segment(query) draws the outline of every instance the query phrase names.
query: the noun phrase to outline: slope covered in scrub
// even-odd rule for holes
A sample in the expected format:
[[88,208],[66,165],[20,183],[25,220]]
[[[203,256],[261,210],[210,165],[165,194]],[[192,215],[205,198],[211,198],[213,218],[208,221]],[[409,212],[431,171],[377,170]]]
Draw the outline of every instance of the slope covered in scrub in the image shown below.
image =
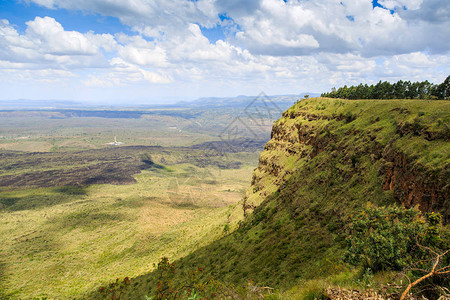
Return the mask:
[[[177,276],[183,277],[193,268],[202,267],[204,279],[211,276],[223,282],[242,285],[252,279],[259,286],[268,286],[284,290],[295,286],[302,280],[326,277],[347,270],[343,257],[352,216],[356,214],[369,203],[380,206],[398,204],[408,207],[417,206],[424,212],[438,211],[443,215],[444,223],[448,223],[450,216],[449,194],[450,146],[448,142],[450,131],[450,101],[398,100],[347,100],[323,98],[301,100],[283,113],[283,117],[274,124],[271,137],[260,156],[259,165],[253,174],[252,184],[243,200],[242,206],[247,216],[238,229],[215,242],[196,251],[176,262]],[[151,293],[154,273],[131,280],[133,288],[128,290],[129,299]]]

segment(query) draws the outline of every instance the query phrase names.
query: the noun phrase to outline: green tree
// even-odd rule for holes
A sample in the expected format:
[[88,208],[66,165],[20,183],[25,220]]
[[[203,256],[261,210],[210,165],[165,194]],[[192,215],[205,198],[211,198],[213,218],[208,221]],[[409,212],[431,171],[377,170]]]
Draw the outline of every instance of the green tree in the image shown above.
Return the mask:
[[450,76],[448,76],[443,83],[442,83],[437,87],[438,95],[438,99],[450,99]]
[[427,80],[422,82],[399,81],[393,84],[389,82],[380,80],[376,85],[359,84],[358,86],[351,86],[349,87],[345,86],[337,89],[333,88],[331,92],[321,94],[322,97],[340,98],[349,99],[391,99],[395,98],[400,99],[450,99],[450,76],[448,76],[444,82],[438,85],[430,83]]

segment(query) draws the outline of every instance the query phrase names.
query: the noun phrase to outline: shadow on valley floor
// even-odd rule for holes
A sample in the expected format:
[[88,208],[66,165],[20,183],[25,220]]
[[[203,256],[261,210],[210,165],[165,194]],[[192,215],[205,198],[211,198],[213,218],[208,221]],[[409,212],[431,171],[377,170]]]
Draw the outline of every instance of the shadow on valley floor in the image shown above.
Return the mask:
[[7,193],[1,196],[0,197],[0,210],[15,211],[44,208],[72,201],[79,198],[79,196],[87,195],[86,187],[78,186],[64,186],[58,187],[50,191],[43,191],[39,190],[31,192],[24,191],[20,193],[17,193],[12,196]]
[[[135,146],[115,147],[75,152],[28,152],[0,151],[0,187],[6,187],[10,189],[21,187],[81,186],[95,184],[132,184],[137,181],[132,176],[148,169],[158,172],[170,171],[164,166],[176,164],[190,163],[198,167],[215,166],[222,169],[238,169],[243,162],[225,153],[248,152],[252,153],[257,149],[262,148],[261,143],[256,141],[245,142],[236,141],[236,143],[220,142],[214,142],[186,147]],[[4,199],[5,205],[9,206],[19,201],[19,199]],[[159,157],[158,163],[152,158]]]
[[52,218],[48,220],[48,224],[58,230],[64,229],[69,231],[76,228],[81,228],[84,230],[94,230],[104,226],[110,226],[115,223],[127,220],[126,216],[124,214],[117,212],[101,212],[94,210],[86,210],[88,211],[75,212]]
[[82,185],[108,183],[115,184],[130,184],[136,182],[132,175],[139,173],[141,170],[150,168],[152,166],[147,162],[143,162],[138,156],[146,150],[141,149],[117,148],[106,149],[74,152],[35,153],[13,152],[0,152],[0,169],[4,175],[0,176],[0,186],[11,187],[21,187],[25,186],[44,187],[71,185]]

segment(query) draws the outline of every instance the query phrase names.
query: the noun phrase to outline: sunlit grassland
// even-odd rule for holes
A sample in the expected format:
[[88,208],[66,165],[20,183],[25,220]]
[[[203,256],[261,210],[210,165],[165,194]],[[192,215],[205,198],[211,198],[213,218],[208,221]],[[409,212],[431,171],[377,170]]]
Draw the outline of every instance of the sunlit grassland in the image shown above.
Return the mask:
[[172,146],[189,145],[211,140],[211,135],[183,130],[192,122],[182,119],[178,119],[168,116],[149,116],[137,119],[115,119],[90,117],[59,119],[50,119],[38,116],[28,117],[0,117],[0,149],[26,151],[38,151],[42,152],[64,150],[77,150],[103,148],[108,143],[113,142],[115,137],[126,145],[139,145],[148,146],[161,145]]
[[55,297],[59,299],[82,295],[119,277],[136,276],[152,270],[153,264],[166,255],[172,260],[182,257],[224,235],[224,224],[234,227],[243,215],[238,203],[249,183],[254,166],[246,165],[239,169],[223,170],[215,167],[199,168],[189,164],[180,164],[164,169],[145,170],[135,176],[137,183],[128,185],[94,185],[81,190],[54,188],[42,188],[1,191],[2,197],[16,197],[47,204],[36,208],[11,211],[6,210],[0,211],[0,233],[3,242],[0,250],[1,286],[7,295],[21,299],[43,296]]
[[[317,98],[317,99],[299,102],[286,112],[292,112],[296,110],[305,111],[327,117],[337,116],[348,117],[355,117],[352,121],[345,125],[340,127],[340,131],[344,131],[350,129],[358,130],[363,129],[367,129],[375,135],[376,133],[377,142],[384,143],[390,142],[401,126],[407,126],[412,132],[413,130],[426,132],[431,136],[426,139],[419,139],[416,134],[407,135],[402,139],[396,142],[396,146],[407,154],[414,156],[419,147],[427,156],[421,159],[417,162],[431,167],[435,167],[433,161],[436,157],[441,158],[448,155],[448,145],[447,141],[434,142],[436,136],[447,137],[450,131],[450,118],[448,113],[450,109],[450,101],[414,100],[347,100],[323,98]],[[320,128],[325,134],[330,126],[329,122],[312,121],[318,123],[322,123]],[[348,139],[348,143],[354,143],[352,139]]]
[[[365,141],[359,134],[364,131],[365,138],[373,138],[377,144],[389,145],[415,159],[417,165],[434,170],[450,164],[450,145],[447,140],[434,138],[437,136],[448,137],[450,133],[449,101],[415,100],[403,100],[399,99],[383,100],[350,100],[323,98],[301,100],[283,113],[286,117],[279,120],[274,125],[279,128],[293,128],[295,124],[301,127],[316,131],[322,137],[331,136],[338,137],[333,143],[338,142],[349,148],[353,145],[358,145],[357,149],[363,149]],[[287,140],[292,140],[298,132],[294,130],[285,130],[285,140],[279,141],[269,141],[266,147],[275,148],[268,152],[261,152],[260,161],[275,162],[287,171],[287,177],[296,169],[301,168],[304,162],[286,154]],[[248,195],[248,202],[258,205],[265,197],[277,189],[276,181],[286,174],[279,174],[272,179],[270,174],[261,175],[261,171],[257,169],[254,176],[261,179],[260,184],[261,188]],[[423,138],[412,132],[399,138],[398,131],[403,126],[411,131],[422,131],[430,136],[427,138]],[[300,152],[311,147],[298,142],[295,146]],[[304,120],[300,121],[294,116],[306,114]],[[349,157],[356,153],[348,153]],[[351,135],[344,133],[352,131]]]
[[[241,199],[250,182],[253,169],[257,164],[258,155],[257,146],[239,153],[216,153],[206,146],[192,146],[211,141],[226,142],[220,136],[239,114],[239,109],[173,110],[127,117],[127,110],[104,110],[105,114],[118,114],[112,117],[66,115],[66,111],[0,111],[0,176],[3,183],[0,187],[0,298],[27,299],[38,297],[65,299],[89,294],[102,285],[106,285],[120,277],[134,277],[150,272],[163,255],[173,261],[189,254],[195,250],[210,243],[236,228],[243,215]],[[263,139],[269,136],[272,120],[257,121],[250,119],[241,124],[244,136],[251,127],[250,139]],[[115,138],[124,144],[119,147],[108,146]],[[123,185],[98,184],[106,182]],[[244,142],[238,148],[246,147]]]
[[[218,139],[218,135],[223,134],[242,112],[235,108],[222,108],[220,109],[174,109],[166,111],[149,110],[140,112],[132,110],[98,110],[107,114],[114,114],[114,117],[86,116],[76,116],[64,111],[0,111],[0,149],[22,151],[38,151],[42,152],[55,151],[76,151],[103,148],[108,143],[113,142],[115,137],[126,145],[153,146],[157,145],[172,146],[188,146]],[[245,136],[256,137],[265,139],[269,138],[270,129],[274,120],[266,116],[256,116],[251,117],[241,116],[240,121],[244,123],[240,132]],[[88,110],[79,110],[86,113],[93,112]],[[135,114],[131,118],[127,113]]]

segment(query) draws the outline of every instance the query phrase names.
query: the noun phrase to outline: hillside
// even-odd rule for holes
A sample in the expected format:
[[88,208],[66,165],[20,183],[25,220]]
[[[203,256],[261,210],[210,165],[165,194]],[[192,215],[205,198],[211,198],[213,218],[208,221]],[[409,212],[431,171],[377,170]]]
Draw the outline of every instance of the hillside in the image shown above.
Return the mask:
[[[440,211],[446,224],[450,220],[449,185],[450,146],[448,142],[450,131],[450,101],[398,100],[348,100],[315,98],[300,101],[283,113],[283,117],[274,124],[271,138],[260,155],[259,164],[253,175],[252,184],[243,200],[241,208],[247,216],[238,229],[215,242],[177,261],[177,273],[182,277],[193,268],[203,267],[203,279],[211,275],[220,281],[240,285],[252,280],[258,285],[286,290],[308,279],[321,278],[348,271],[348,267],[342,260],[351,217],[369,202],[378,205],[401,204],[407,207],[418,205],[423,212]],[[127,292],[128,299],[136,299],[152,290],[154,272],[131,280],[133,288]]]

